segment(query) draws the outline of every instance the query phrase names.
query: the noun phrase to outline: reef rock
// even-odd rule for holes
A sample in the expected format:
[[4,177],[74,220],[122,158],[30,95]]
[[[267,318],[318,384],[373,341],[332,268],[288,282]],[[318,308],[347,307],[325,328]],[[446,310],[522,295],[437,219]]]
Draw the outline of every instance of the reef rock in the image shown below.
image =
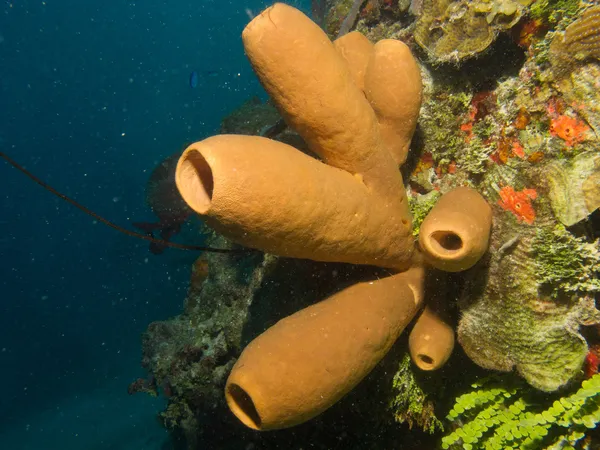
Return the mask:
[[[600,321],[600,312],[595,309],[593,297],[589,296],[555,299],[541,298],[535,264],[531,257],[532,245],[536,238],[534,230],[521,231],[519,239],[500,252],[511,227],[499,223],[493,235],[494,252],[489,264],[489,278],[482,282],[481,273],[475,274],[467,296],[460,300],[462,315],[458,330],[458,340],[469,357],[480,366],[489,369],[508,372],[514,369],[531,385],[543,391],[553,391],[566,384],[580,372],[588,350],[587,344],[580,332],[580,325],[591,325]],[[481,287],[481,295],[471,297]]]
[[524,11],[524,7],[533,2],[526,0],[479,0],[475,1],[457,0],[426,0],[423,4],[423,9],[417,21],[414,33],[414,37],[417,43],[425,50],[432,61],[437,63],[450,62],[458,63],[464,59],[475,56],[487,49],[495,39],[499,32],[512,28],[520,19]]
[[546,179],[549,189],[548,194],[554,214],[559,221],[566,226],[571,226],[585,219],[595,210],[600,207],[600,154],[596,152],[586,152],[575,156],[572,160],[558,159],[553,161],[545,166]]

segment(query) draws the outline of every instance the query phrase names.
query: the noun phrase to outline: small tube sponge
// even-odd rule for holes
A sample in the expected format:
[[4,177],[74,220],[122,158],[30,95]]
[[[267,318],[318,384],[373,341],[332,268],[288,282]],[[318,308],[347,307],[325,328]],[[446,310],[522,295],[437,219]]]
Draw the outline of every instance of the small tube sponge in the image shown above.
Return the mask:
[[417,320],[409,336],[409,350],[413,361],[420,369],[428,371],[438,369],[445,364],[451,355],[454,347],[455,339],[454,331],[434,310],[429,307],[425,308]]
[[419,309],[422,301],[423,268],[413,268],[408,271],[370,282],[359,283],[343,290],[329,298],[306,308],[280,321],[255,339],[246,347],[234,366],[225,386],[225,394],[228,405],[241,422],[252,429],[267,430],[291,427],[306,421],[326,410],[357,385],[385,355]]
[[467,187],[459,187],[443,195],[425,219],[420,227],[419,244],[426,261],[436,268],[446,271],[455,272],[465,270],[473,266],[488,249],[492,220],[492,212],[491,208],[484,198],[476,191]]

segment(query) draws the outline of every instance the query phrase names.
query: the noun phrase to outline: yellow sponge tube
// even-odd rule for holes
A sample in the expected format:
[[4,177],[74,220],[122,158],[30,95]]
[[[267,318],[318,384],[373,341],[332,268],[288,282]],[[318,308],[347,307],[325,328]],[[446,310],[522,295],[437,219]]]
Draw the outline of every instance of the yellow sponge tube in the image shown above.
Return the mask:
[[372,265],[397,269],[407,269],[413,250],[413,243],[408,237],[410,233],[410,218],[403,209],[395,208],[380,197],[372,194],[360,178],[316,160],[285,144],[260,137],[233,135],[218,135],[193,144],[186,149],[180,159],[176,171],[175,180],[182,197],[191,208],[205,218],[207,223],[230,239],[249,247],[256,248],[283,256]]
[[420,247],[426,260],[433,266],[444,271],[457,272],[470,268],[481,258],[488,248],[492,222],[492,211],[490,206],[486,201],[476,190],[466,187],[459,187],[443,195],[427,216],[420,227],[419,240]]
[[419,309],[422,289],[422,269],[412,269],[406,272],[375,281],[356,284],[320,302],[283,319],[259,336],[247,346],[233,368],[225,387],[226,400],[232,412],[248,427],[259,430],[287,428],[309,420],[330,407],[361,381],[384,356]]

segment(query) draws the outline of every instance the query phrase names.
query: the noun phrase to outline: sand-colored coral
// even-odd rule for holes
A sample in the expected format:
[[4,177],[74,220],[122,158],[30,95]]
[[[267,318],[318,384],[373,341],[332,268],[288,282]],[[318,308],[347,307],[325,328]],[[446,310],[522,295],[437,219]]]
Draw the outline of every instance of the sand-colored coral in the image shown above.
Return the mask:
[[[191,145],[182,156],[177,175],[177,182],[183,197],[194,210],[204,216],[209,225],[239,243],[284,256],[398,268],[406,267],[413,251],[410,239],[398,240],[398,236],[409,236],[410,216],[404,209],[404,203],[395,202],[394,208],[387,199],[373,194],[358,177],[320,162],[285,144],[264,138],[234,135],[219,135]],[[394,168],[394,161],[388,163]]]
[[600,207],[600,156],[597,152],[589,151],[580,154],[571,159],[561,159],[552,161],[544,165],[544,182],[548,190],[548,197],[555,217],[563,224],[569,227],[588,218],[591,213]]
[[345,61],[351,73],[352,78],[355,84],[360,90],[364,92],[364,79],[366,70],[373,51],[373,44],[361,33],[354,31],[344,35],[333,42],[335,47]]
[[550,52],[551,61],[555,66],[564,68],[588,59],[600,59],[600,6],[595,6],[588,9],[575,21],[566,28],[564,34],[556,36],[551,43]]
[[412,136],[416,128],[418,115],[422,98],[422,83],[419,69],[407,46],[398,41],[392,40],[382,40],[375,46],[365,73],[365,94],[377,117],[379,124],[379,131],[384,144],[398,165],[403,164],[407,156]]

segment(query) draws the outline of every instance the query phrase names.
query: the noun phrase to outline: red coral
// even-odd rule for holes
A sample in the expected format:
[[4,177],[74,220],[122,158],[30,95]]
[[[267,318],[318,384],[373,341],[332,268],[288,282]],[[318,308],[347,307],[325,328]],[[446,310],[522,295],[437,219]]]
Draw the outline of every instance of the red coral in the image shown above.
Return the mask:
[[515,138],[505,137],[501,137],[498,141],[496,150],[490,155],[490,159],[499,165],[506,164],[509,158],[516,156],[521,159],[525,159],[526,157],[524,149],[519,141]]
[[473,128],[473,124],[479,121],[492,112],[497,108],[497,97],[495,93],[491,91],[483,91],[474,95],[471,101],[471,106],[469,112],[469,121],[460,126],[461,131],[466,133],[465,141],[468,142],[472,139],[473,135],[472,128]]
[[591,347],[586,357],[584,367],[584,371],[586,378],[590,378],[595,374],[599,373],[600,359],[600,345],[596,345]]
[[515,27],[513,30],[513,36],[515,40],[518,45],[524,48],[528,48],[534,41],[547,31],[547,28],[541,19],[532,19],[523,22],[520,26]]
[[589,128],[584,122],[566,115],[560,115],[551,119],[550,126],[550,132],[552,136],[558,137],[564,140],[566,145],[570,147],[585,140],[586,134]]
[[519,221],[522,221],[530,225],[533,224],[535,217],[535,211],[530,201],[537,199],[537,192],[533,189],[524,189],[521,191],[516,192],[512,186],[505,186],[499,191],[500,199],[497,204],[503,208],[503,209],[512,212]]

